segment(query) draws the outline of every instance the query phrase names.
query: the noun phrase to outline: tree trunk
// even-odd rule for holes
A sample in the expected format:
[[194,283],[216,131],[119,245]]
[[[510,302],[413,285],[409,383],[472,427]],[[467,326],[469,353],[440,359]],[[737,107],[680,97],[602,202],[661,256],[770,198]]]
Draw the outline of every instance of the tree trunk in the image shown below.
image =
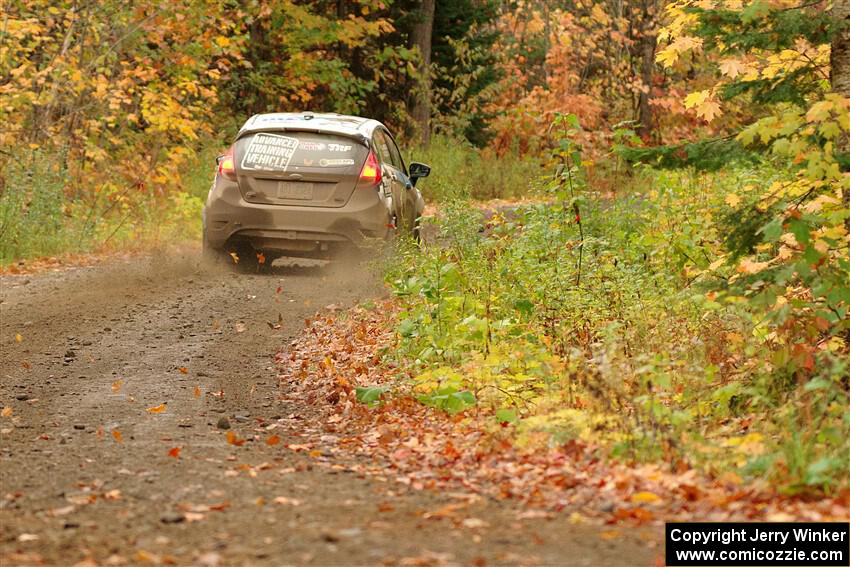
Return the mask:
[[[831,45],[830,78],[833,91],[845,97],[850,97],[850,0],[834,0],[832,14],[835,24],[838,28]],[[846,133],[839,141],[837,152],[846,154],[850,149],[850,142]],[[843,200],[846,207],[850,208],[850,188],[844,188],[843,193]],[[850,233],[850,217],[845,222],[845,226]]]
[[424,147],[430,143],[431,99],[430,70],[432,37],[436,0],[422,0],[419,12],[419,19],[413,28],[411,36],[412,45],[418,47],[421,57],[421,62],[419,70],[419,83],[414,96],[411,114],[419,129],[420,140]]
[[653,115],[652,108],[650,104],[654,69],[655,63],[656,39],[655,34],[648,29],[643,32],[641,40],[641,79],[644,89],[640,91],[638,104],[639,118],[639,126],[637,132],[640,137],[645,141],[649,141],[653,131]]

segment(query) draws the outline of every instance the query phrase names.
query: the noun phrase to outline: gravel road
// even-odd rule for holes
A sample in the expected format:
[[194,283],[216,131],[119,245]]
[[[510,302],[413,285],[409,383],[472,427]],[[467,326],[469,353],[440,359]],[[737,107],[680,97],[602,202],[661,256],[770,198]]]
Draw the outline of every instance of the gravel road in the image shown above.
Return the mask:
[[268,274],[247,275],[199,267],[196,253],[174,253],[38,274],[0,277],[0,475],[0,565],[222,565],[652,565],[659,553],[650,542],[659,535],[608,526],[589,526],[570,521],[569,512],[549,519],[524,517],[507,503],[478,500],[463,508],[464,523],[453,515],[436,513],[466,501],[460,495],[398,489],[392,479],[353,474],[347,463],[297,450],[297,446],[319,441],[321,428],[307,406],[284,400],[287,384],[280,384],[273,357],[301,331],[305,318],[331,303],[341,308],[383,292],[366,265],[277,266]]

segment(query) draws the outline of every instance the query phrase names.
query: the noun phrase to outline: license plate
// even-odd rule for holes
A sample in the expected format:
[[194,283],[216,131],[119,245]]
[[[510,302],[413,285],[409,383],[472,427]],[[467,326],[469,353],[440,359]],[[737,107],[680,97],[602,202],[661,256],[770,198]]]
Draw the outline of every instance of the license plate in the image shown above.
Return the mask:
[[278,184],[278,188],[277,195],[279,199],[288,199],[309,200],[313,198],[314,184],[309,182],[280,181]]

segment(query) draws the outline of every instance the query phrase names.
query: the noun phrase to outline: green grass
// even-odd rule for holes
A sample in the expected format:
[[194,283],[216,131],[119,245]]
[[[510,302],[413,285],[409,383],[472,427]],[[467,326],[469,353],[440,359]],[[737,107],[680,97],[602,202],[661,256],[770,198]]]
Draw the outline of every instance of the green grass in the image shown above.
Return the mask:
[[5,157],[2,166],[3,182],[0,186],[0,266],[28,259],[111,250],[155,248],[167,244],[200,239],[200,212],[213,176],[214,158],[219,149],[215,144],[199,150],[190,161],[182,180],[182,190],[160,194],[155,190],[141,191],[126,187],[89,187],[72,177],[67,169],[65,156],[60,153],[48,153],[37,150],[20,150],[13,156]]
[[[782,174],[766,167],[705,175],[646,171],[615,199],[581,185],[573,195],[553,186],[549,204],[524,206],[505,218],[493,217],[482,232],[483,215],[463,199],[446,200],[435,220],[437,237],[423,247],[410,246],[388,269],[387,279],[404,307],[397,330],[400,342],[391,355],[419,400],[453,399],[452,413],[473,406],[494,416],[494,424],[509,417],[519,442],[560,443],[577,436],[607,447],[611,454],[628,460],[686,462],[710,472],[734,470],[754,476],[766,476],[788,491],[830,491],[850,485],[850,411],[846,403],[846,380],[850,369],[837,353],[822,352],[803,389],[780,364],[779,349],[757,332],[762,308],[739,301],[719,303],[713,294],[722,281],[710,266],[723,252],[730,221],[725,196],[757,178],[768,188],[770,176]],[[581,206],[582,230],[576,225],[573,202]]]
[[441,202],[458,198],[470,198],[479,200],[520,198],[535,191],[542,169],[542,160],[528,156],[520,157],[511,153],[499,158],[487,150],[479,150],[465,141],[460,141],[436,134],[427,148],[413,148],[405,155],[407,163],[414,161],[426,163],[432,167],[431,175],[422,181],[420,186],[426,201]]

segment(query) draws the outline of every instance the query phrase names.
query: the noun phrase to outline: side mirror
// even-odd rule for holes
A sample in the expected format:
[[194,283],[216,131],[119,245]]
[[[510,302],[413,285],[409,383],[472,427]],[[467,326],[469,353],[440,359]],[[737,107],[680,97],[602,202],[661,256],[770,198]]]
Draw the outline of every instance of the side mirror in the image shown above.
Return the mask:
[[422,163],[416,162],[411,162],[409,165],[409,177],[413,185],[415,185],[418,179],[420,178],[429,177],[431,170],[430,166]]

